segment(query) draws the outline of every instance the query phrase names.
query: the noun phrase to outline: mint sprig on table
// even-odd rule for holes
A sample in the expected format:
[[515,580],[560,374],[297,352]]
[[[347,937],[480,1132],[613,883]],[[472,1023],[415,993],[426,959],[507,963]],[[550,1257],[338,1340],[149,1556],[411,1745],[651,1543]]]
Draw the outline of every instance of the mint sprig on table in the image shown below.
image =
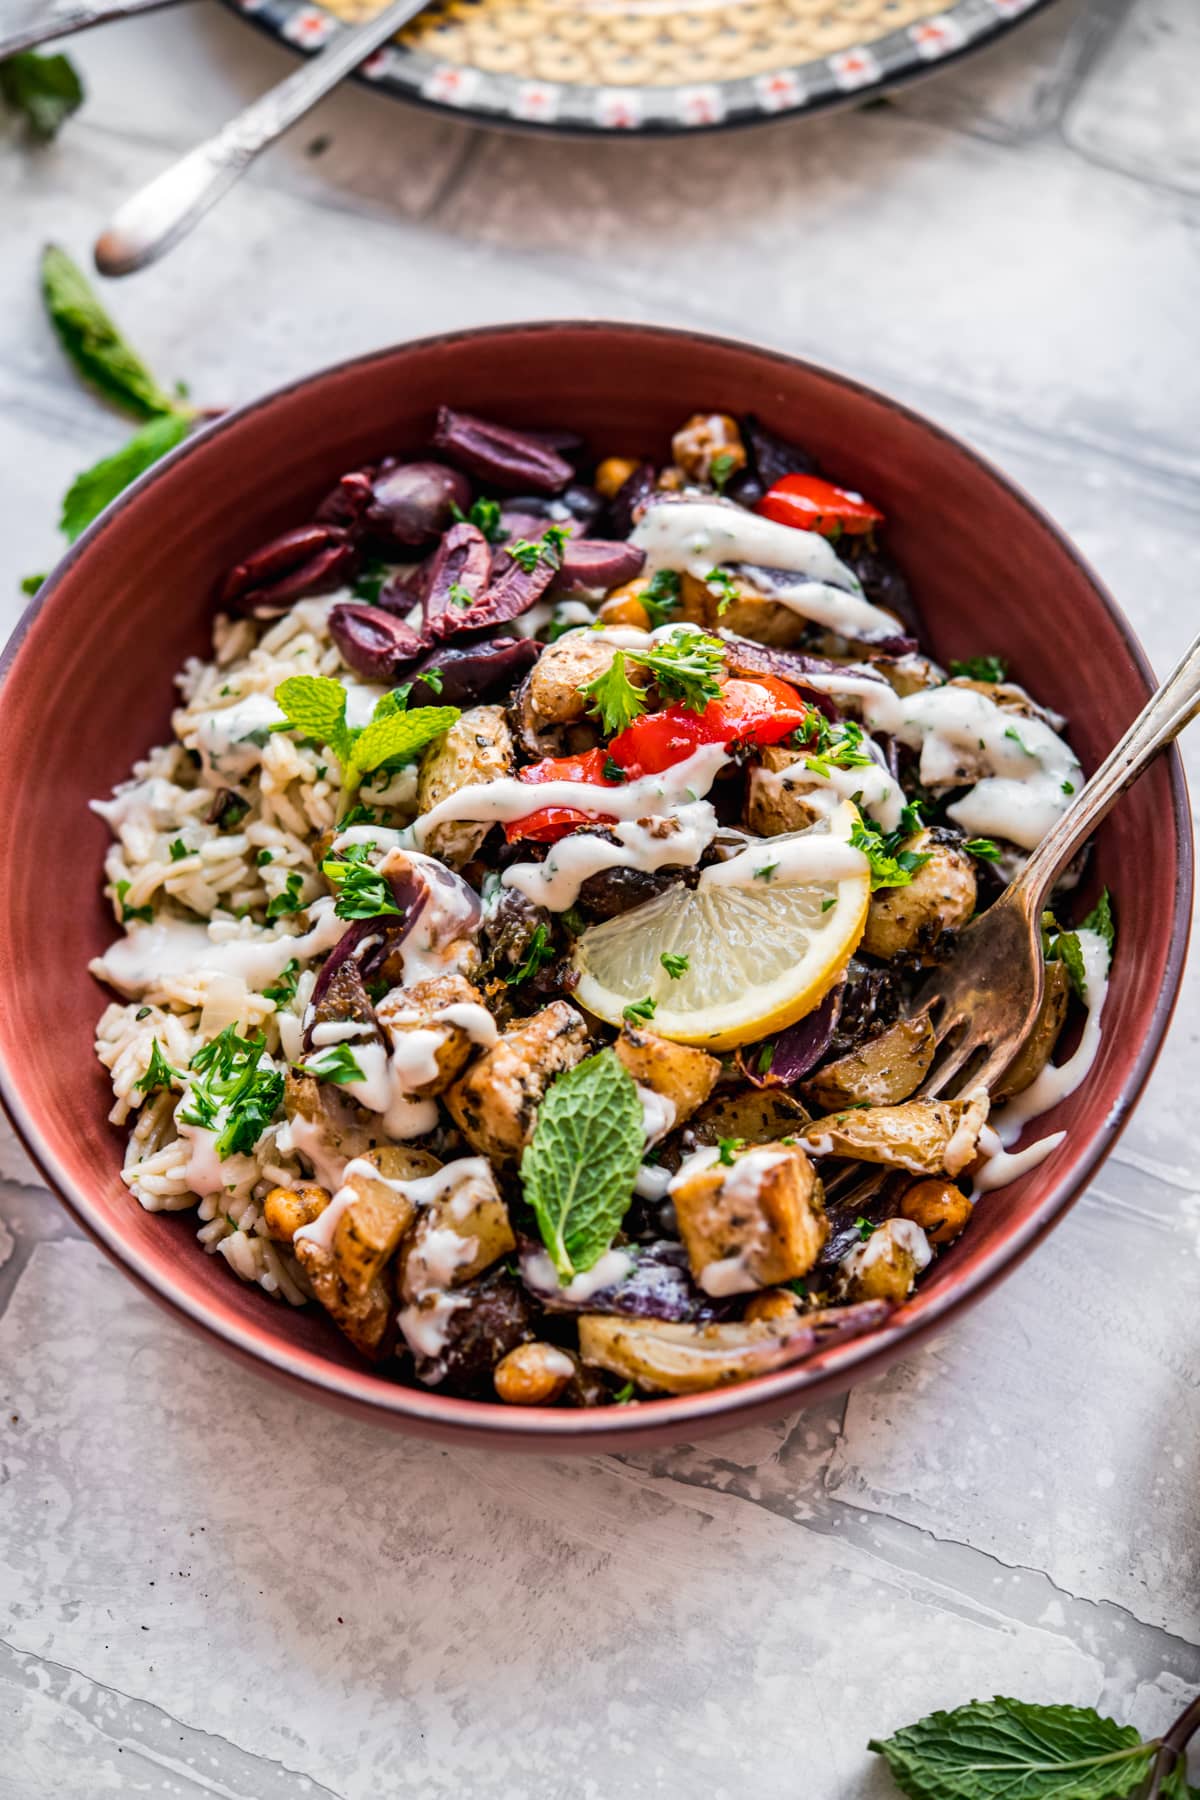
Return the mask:
[[[107,313],[82,271],[60,247],[48,245],[42,255],[40,280],[47,313],[66,355],[86,382],[114,406],[141,424],[139,430],[119,449],[76,477],[64,500],[59,529],[72,542],[138,476],[185,439],[199,414],[183,397],[164,388]],[[24,585],[27,592],[36,585],[32,579]]]
[[0,62],[0,97],[7,108],[22,118],[31,136],[43,142],[51,141],[65,122],[81,105],[85,96],[82,81],[68,57],[62,54],[41,55],[33,51],[21,51]]
[[533,1137],[522,1156],[521,1175],[526,1199],[534,1211],[541,1236],[562,1282],[591,1268],[609,1248],[630,1204],[643,1150],[642,1110],[634,1081],[612,1050],[604,1049],[553,1080],[540,1107]]
[[330,748],[342,768],[342,793],[347,799],[355,792],[366,775],[393,764],[399,765],[412,760],[428,743],[445,732],[461,715],[455,706],[419,707],[407,712],[399,692],[386,694],[377,704],[372,718],[365,727],[351,728],[346,719],[347,695],[344,685],[330,677],[305,675],[286,678],[275,690],[274,699],[285,714],[285,721],[271,728],[276,731],[293,730]]
[[[1064,1705],[1037,1705],[998,1696],[989,1702],[975,1701],[949,1712],[938,1711],[882,1740],[870,1740],[869,1749],[884,1757],[897,1787],[912,1800],[1133,1800],[1145,1783],[1161,1740],[1142,1741],[1134,1728],[1120,1725],[1091,1709]],[[1167,1777],[1161,1792],[1172,1800],[1196,1800],[1197,1790],[1189,1787],[1182,1762]]]

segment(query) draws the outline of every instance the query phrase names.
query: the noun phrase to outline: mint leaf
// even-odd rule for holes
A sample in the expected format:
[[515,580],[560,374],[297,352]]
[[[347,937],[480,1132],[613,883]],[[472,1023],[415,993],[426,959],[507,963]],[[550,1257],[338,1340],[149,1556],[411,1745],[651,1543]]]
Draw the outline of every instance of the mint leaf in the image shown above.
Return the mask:
[[192,424],[190,418],[181,412],[153,418],[120,449],[77,477],[64,499],[60,527],[69,542],[74,542],[88,525],[134,480],[186,437]]
[[1115,943],[1115,922],[1109,890],[1104,888],[1095,906],[1081,922],[1078,928],[1093,931],[1103,938],[1108,947],[1111,958]]
[[44,142],[53,139],[61,127],[83,102],[84,88],[79,75],[67,56],[60,54],[44,56],[31,51],[18,52],[0,63],[0,95],[8,107],[22,116],[31,134]]
[[989,1702],[974,1701],[951,1712],[936,1712],[884,1740],[871,1740],[868,1748],[884,1757],[900,1790],[914,1800],[1124,1800],[1135,1793],[1145,1778],[1155,1746],[1143,1744],[1134,1728],[1120,1726],[1089,1708],[1033,1705],[999,1696]]
[[275,690],[274,699],[286,716],[287,727],[328,746],[337,757],[344,770],[351,756],[356,736],[346,724],[347,693],[343,685],[332,677],[304,675],[286,678]]
[[540,1107],[533,1137],[522,1156],[521,1173],[526,1199],[534,1210],[539,1230],[562,1281],[592,1267],[608,1249],[630,1203],[643,1149],[642,1113],[634,1081],[611,1049],[604,1049],[553,1080]]
[[66,354],[82,376],[123,409],[141,420],[181,413],[175,398],[164,390],[106,312],[83,273],[64,251],[52,244],[44,249],[41,265],[42,292],[49,316]]
[[409,761],[428,743],[445,732],[460,716],[460,709],[453,706],[420,707],[407,712],[379,712],[355,737],[349,762],[344,765],[343,785],[347,788],[357,787],[363,775],[393,761]]

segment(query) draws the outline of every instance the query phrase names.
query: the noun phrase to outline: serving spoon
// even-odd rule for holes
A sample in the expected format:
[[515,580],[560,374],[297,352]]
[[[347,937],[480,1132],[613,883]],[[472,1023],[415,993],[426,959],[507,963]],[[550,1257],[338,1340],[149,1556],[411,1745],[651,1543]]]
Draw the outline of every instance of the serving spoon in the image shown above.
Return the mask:
[[40,44],[94,25],[178,4],[180,0],[109,0],[98,5],[87,0],[5,0],[0,6],[0,60]]
[[[911,1098],[931,1098],[976,1087],[994,1088],[1033,1031],[1043,1000],[1044,976],[1040,921],[1056,880],[1122,794],[1200,711],[1200,640],[1199,636],[1034,851],[997,901],[965,926],[948,961],[928,975],[914,998],[911,1017],[929,1016],[937,1045],[931,1072]],[[892,1173],[883,1169],[864,1178],[830,1182],[829,1193],[841,1203],[868,1201]]]
[[104,276],[125,276],[155,261],[177,243],[243,174],[257,156],[310,110],[327,93],[422,10],[427,0],[394,0],[373,17],[351,29],[340,28],[328,46],[289,77],[248,106],[217,133],[164,171],[123,205],[95,243],[95,265]]

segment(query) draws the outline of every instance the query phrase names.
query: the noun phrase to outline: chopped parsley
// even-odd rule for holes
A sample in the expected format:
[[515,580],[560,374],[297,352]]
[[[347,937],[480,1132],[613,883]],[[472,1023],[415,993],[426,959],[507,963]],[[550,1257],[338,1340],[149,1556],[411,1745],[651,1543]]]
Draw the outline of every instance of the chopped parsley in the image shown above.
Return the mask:
[[854,1223],[860,1237],[864,1242],[870,1239],[877,1228],[877,1224],[861,1215],[855,1219]]
[[617,1405],[626,1405],[636,1402],[636,1395],[635,1384],[631,1381],[627,1381],[622,1387],[615,1391],[612,1397],[613,1403]]
[[256,865],[260,867],[266,866],[273,862],[274,858],[274,852],[266,848],[262,848],[257,852],[256,859]]
[[727,1166],[733,1166],[736,1152],[743,1147],[746,1141],[742,1136],[720,1137],[718,1143],[718,1163]]
[[321,863],[322,872],[337,894],[334,910],[338,917],[349,920],[360,920],[386,916],[403,916],[401,908],[396,904],[390,884],[382,874],[368,863],[369,854],[375,847],[373,842],[351,844],[339,855],[331,855]]
[[501,524],[501,510],[498,501],[481,498],[474,502],[466,514],[452,501],[451,510],[455,521],[474,524],[489,543],[496,544],[505,540],[508,534]]
[[735,581],[728,571],[716,565],[704,577],[705,585],[718,599],[717,613],[722,616],[738,599],[739,595]]
[[157,1039],[153,1039],[150,1062],[144,1074],[134,1085],[134,1091],[147,1097],[161,1089],[169,1090],[173,1085],[183,1085],[183,1075],[167,1062]]
[[660,955],[660,963],[672,981],[680,979],[689,971],[689,958],[687,954],[666,952]]
[[806,1299],[810,1296],[807,1282],[802,1278],[793,1278],[783,1284],[784,1288],[794,1294],[799,1298]]
[[263,990],[264,997],[272,1000],[279,1009],[289,1003],[296,995],[300,966],[299,961],[293,958],[284,966],[275,984]]
[[1061,792],[1068,797],[1073,795],[1076,791],[1075,785],[1068,780],[1064,780],[1061,785]]
[[231,1024],[192,1057],[186,1109],[178,1115],[181,1123],[219,1132],[214,1148],[218,1158],[251,1153],[277,1110],[284,1095],[284,1076],[268,1062],[263,1066],[265,1039],[260,1035],[244,1039]]
[[531,978],[544,966],[554,961],[556,952],[545,925],[538,923],[530,939],[525,960],[505,978],[507,985],[516,986]]
[[630,660],[651,672],[661,693],[666,699],[680,703],[698,714],[704,712],[709,702],[720,694],[720,685],[716,677],[725,664],[725,649],[720,640],[700,632],[677,629],[651,650],[629,652]]
[[766,1044],[760,1052],[756,1064],[756,1069],[759,1074],[765,1074],[769,1072],[773,1063],[775,1051],[775,1044]]
[[507,553],[526,573],[532,573],[540,562],[546,562],[554,569],[561,568],[563,548],[570,534],[566,526],[550,525],[536,543],[523,538],[505,546]]
[[610,754],[606,758],[603,768],[603,773],[606,780],[618,784],[628,780],[628,773]]
[[473,605],[476,598],[465,585],[459,582],[453,582],[448,591],[448,598],[451,606],[461,609],[465,609]]
[[1000,848],[992,839],[977,837],[966,840],[963,847],[967,853],[979,859],[987,861],[997,861],[1001,854]]
[[299,1072],[314,1075],[320,1080],[336,1085],[341,1085],[365,1080],[365,1074],[349,1046],[345,1042],[323,1048],[315,1059],[295,1066]]
[[635,1025],[648,1022],[654,1017],[656,1010],[656,1002],[652,997],[648,997],[628,1005],[623,1010],[623,1018],[628,1022]]
[[126,906],[126,897],[132,885],[130,880],[124,879],[117,882],[114,890],[120,913],[120,919],[123,924],[131,921],[152,922],[154,915],[152,906],[130,907]]
[[914,875],[929,859],[928,854],[903,850],[900,846],[907,835],[904,820],[896,831],[885,835],[876,823],[863,815],[851,827],[850,844],[867,855],[870,866],[871,890],[909,885]]
[[172,863],[177,862],[187,857],[190,853],[182,838],[177,838],[169,844],[169,853]]
[[726,486],[738,467],[737,455],[731,451],[722,451],[712,458],[709,471],[710,482],[718,494],[723,494]]
[[762,880],[769,883],[780,866],[778,862],[772,862],[764,865],[754,870],[754,878]]
[[225,797],[220,806],[217,821],[221,830],[232,831],[238,827],[250,811],[250,803],[241,797],[225,789]]
[[835,734],[822,714],[816,709],[812,709],[824,730],[818,732],[818,752],[806,758],[805,767],[828,781],[833,768],[847,769],[872,765],[874,758],[863,748],[864,736],[861,726],[851,720],[843,721]]
[[1010,725],[1004,732],[1004,738],[1015,743],[1024,755],[1031,758],[1035,757],[1035,752],[1030,750],[1017,730]]
[[376,809],[358,802],[340,819],[340,829],[344,831],[357,824],[366,824],[373,825],[379,822],[380,815]]
[[1005,682],[1008,672],[1008,665],[1005,659],[998,656],[988,654],[964,660],[952,660],[949,665],[952,676],[996,684]]
[[656,628],[668,622],[679,607],[681,596],[681,582],[679,572],[669,569],[659,569],[652,577],[647,586],[638,597],[648,616],[651,628]]
[[826,913],[834,907],[837,903],[836,896],[832,896],[823,901],[820,909],[822,914]]
[[266,915],[269,920],[291,915],[303,909],[305,904],[300,898],[300,892],[303,885],[303,875],[298,871],[293,871],[287,876],[284,890],[269,901],[266,910]]

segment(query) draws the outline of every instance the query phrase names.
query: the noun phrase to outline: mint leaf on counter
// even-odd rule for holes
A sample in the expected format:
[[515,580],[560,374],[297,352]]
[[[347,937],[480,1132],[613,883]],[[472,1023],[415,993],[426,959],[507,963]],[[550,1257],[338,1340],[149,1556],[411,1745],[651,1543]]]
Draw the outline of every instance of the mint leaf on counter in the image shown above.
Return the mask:
[[9,108],[23,118],[31,134],[42,142],[52,140],[65,122],[81,105],[85,96],[82,81],[68,57],[62,54],[40,55],[33,51],[21,51],[0,62],[0,97]]
[[643,1149],[642,1111],[634,1081],[611,1049],[604,1049],[553,1080],[541,1104],[533,1137],[522,1156],[521,1175],[526,1198],[534,1211],[542,1238],[562,1282],[592,1267],[609,1248],[630,1203]]
[[64,499],[59,527],[70,542],[74,542],[88,525],[135,479],[187,437],[191,422],[185,414],[172,414],[152,419],[120,449],[77,477]]
[[140,356],[133,349],[102,305],[82,271],[62,249],[52,243],[44,249],[41,265],[42,292],[49,316],[66,354],[80,374],[111,401],[141,420],[183,412],[176,399],[162,388]]
[[1144,1782],[1156,1744],[1142,1744],[1137,1731],[1100,1716],[1094,1709],[1060,1705],[1041,1706],[999,1697],[989,1702],[974,1701],[951,1712],[936,1712],[882,1741],[873,1739],[867,1747],[884,1757],[899,1789],[914,1800],[1127,1800]]

